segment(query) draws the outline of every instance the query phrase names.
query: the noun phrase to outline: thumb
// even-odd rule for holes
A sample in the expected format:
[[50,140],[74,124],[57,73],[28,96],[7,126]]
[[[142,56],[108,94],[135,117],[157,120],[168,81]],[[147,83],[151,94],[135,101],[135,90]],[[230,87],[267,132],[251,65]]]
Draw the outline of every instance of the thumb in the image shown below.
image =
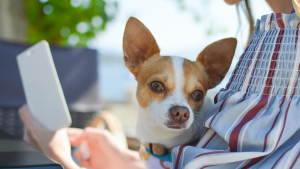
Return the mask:
[[86,139],[86,136],[82,133],[84,133],[83,129],[73,128],[68,128],[66,129],[67,133],[71,146],[79,146],[82,141]]

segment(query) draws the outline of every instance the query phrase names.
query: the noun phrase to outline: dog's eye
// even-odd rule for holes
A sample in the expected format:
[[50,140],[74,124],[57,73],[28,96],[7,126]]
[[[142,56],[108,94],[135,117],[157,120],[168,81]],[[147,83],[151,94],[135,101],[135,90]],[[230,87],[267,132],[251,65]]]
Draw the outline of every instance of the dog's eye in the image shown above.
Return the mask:
[[163,84],[159,82],[154,82],[150,84],[152,85],[151,86],[154,91],[159,92],[163,91],[164,89]]
[[191,94],[193,95],[191,95],[194,100],[199,101],[202,99],[203,95],[202,91],[198,90],[196,90],[196,91]]

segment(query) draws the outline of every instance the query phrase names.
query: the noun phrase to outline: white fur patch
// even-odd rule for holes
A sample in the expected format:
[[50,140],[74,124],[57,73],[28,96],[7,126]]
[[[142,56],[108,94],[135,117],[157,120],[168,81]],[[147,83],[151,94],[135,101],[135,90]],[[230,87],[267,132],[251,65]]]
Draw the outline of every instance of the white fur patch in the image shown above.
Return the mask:
[[183,68],[184,58],[172,56],[172,61],[174,70],[175,84],[175,88],[174,90],[167,98],[160,102],[157,102],[153,101],[153,102],[149,104],[148,111],[151,114],[152,118],[156,120],[160,125],[164,126],[166,130],[175,130],[177,131],[181,130],[185,130],[183,129],[172,129],[166,126],[166,125],[170,120],[169,110],[173,107],[175,106],[179,106],[186,107],[189,109],[190,113],[190,117],[188,121],[186,123],[186,128],[190,127],[193,121],[193,112],[187,101],[183,92],[183,88],[185,81]]
[[[200,137],[196,133],[201,132],[198,130],[200,127],[200,123],[193,124],[194,118],[194,113],[187,101],[183,89],[185,82],[184,72],[183,68],[184,58],[172,56],[172,60],[174,71],[174,75],[175,87],[174,91],[166,98],[163,101],[159,102],[154,101],[150,103],[148,108],[144,109],[140,108],[138,118],[137,134],[139,139],[143,142],[161,143],[168,147],[170,147],[182,144],[195,137]],[[190,113],[190,117],[185,123],[187,128],[177,129],[173,129],[166,126],[170,119],[170,109],[175,106],[187,107]]]
[[176,86],[174,91],[172,95],[168,98],[165,100],[169,100],[174,105],[170,107],[170,108],[174,106],[179,106],[186,107],[188,108],[190,113],[190,117],[186,123],[186,128],[189,128],[191,125],[193,121],[193,112],[185,97],[185,95],[183,92],[183,87],[185,83],[184,71],[183,68],[184,58],[173,56],[172,55],[172,59],[175,75],[175,84]]

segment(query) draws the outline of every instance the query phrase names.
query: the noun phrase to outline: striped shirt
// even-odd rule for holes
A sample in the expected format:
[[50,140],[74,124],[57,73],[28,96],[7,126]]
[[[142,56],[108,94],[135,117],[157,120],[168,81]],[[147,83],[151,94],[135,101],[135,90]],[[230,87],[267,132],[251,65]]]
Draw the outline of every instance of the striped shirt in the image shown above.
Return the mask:
[[299,29],[299,20],[296,14],[288,14],[272,13],[274,14],[264,15],[261,19],[257,21],[254,34],[251,37],[251,41],[249,45],[241,56],[225,89],[223,89],[215,96],[215,104],[205,112],[204,125],[207,129],[201,137],[200,141],[196,147],[186,146],[180,146],[173,149],[172,153],[173,169],[179,169],[244,168],[277,168],[281,169],[290,168],[300,168],[300,76],[300,43],[298,39]]

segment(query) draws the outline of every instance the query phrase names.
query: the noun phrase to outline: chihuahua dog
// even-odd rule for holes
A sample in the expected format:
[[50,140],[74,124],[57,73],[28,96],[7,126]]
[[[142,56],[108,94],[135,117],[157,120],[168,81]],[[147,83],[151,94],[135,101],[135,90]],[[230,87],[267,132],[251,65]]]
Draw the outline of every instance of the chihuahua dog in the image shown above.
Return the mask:
[[228,38],[213,43],[208,46],[200,53],[195,62],[181,57],[171,56],[161,56],[159,48],[152,34],[140,21],[135,18],[131,17],[128,21],[125,28],[123,40],[123,48],[125,65],[135,77],[138,84],[136,93],[136,97],[139,105],[137,128],[137,137],[150,152],[156,155],[163,155],[169,153],[173,147],[181,145],[190,144],[198,141],[203,127],[202,122],[203,112],[200,110],[203,104],[205,95],[208,89],[213,88],[220,83],[228,71],[234,55],[237,42],[235,38]]

